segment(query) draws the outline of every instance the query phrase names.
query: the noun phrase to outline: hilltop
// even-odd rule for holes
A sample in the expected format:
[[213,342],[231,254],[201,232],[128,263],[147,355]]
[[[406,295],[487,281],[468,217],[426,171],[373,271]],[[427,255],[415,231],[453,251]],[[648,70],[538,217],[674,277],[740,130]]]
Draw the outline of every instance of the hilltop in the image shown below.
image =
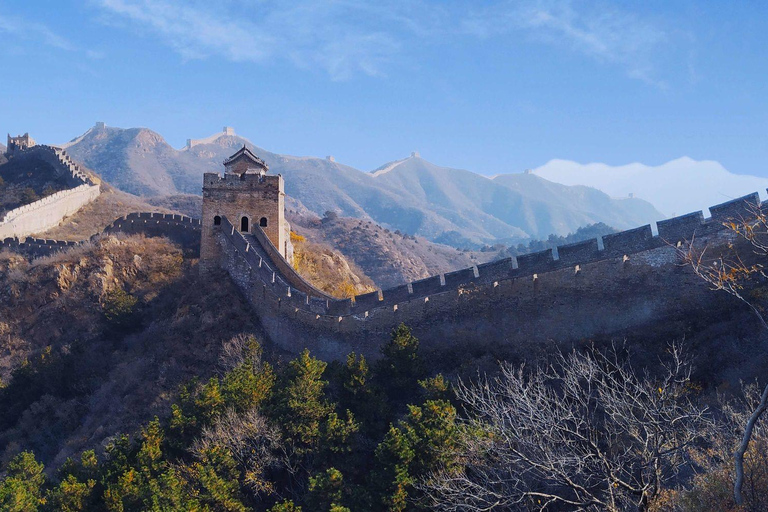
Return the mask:
[[581,187],[552,187],[544,180],[524,179],[509,187],[505,179],[491,179],[470,171],[438,166],[416,155],[394,162],[374,173],[364,172],[328,158],[300,157],[272,153],[229,131],[224,132],[179,150],[173,148],[158,134],[146,128],[120,129],[99,124],[68,144],[67,149],[71,155],[97,171],[107,180],[122,190],[146,196],[200,193],[203,172],[221,172],[221,162],[244,144],[266,161],[271,171],[285,176],[285,192],[295,203],[295,208],[321,216],[327,211],[335,211],[341,216],[373,221],[390,229],[461,247],[500,242],[515,243],[532,238],[545,238],[551,234],[564,235],[585,224],[603,222],[620,230],[663,218],[649,203],[636,199],[613,199],[603,193]]
[[388,288],[434,275],[486,262],[499,257],[499,252],[461,251],[453,247],[430,242],[422,237],[416,237],[382,227],[369,220],[337,217],[320,219],[316,217],[298,217],[291,217],[292,229],[311,240],[334,247],[350,261],[360,268],[381,288]]

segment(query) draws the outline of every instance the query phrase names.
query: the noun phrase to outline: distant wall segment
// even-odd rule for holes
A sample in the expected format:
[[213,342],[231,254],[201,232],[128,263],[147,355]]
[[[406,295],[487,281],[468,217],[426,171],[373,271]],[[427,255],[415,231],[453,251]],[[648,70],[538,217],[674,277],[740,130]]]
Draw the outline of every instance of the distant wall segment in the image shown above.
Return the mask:
[[[163,236],[177,243],[192,254],[199,254],[200,240],[200,220],[181,215],[154,213],[133,213],[116,220],[104,229],[103,234],[125,233],[130,234],[142,234],[149,237]],[[33,237],[0,239],[0,250],[5,249],[21,253],[31,258],[42,257],[89,242],[101,235],[97,234],[90,239],[76,242],[34,238]]]
[[57,192],[34,202],[9,211],[0,220],[0,240],[8,238],[24,238],[32,234],[43,232],[56,226],[67,216],[71,215],[98,197],[100,189],[63,150],[51,146],[37,145],[17,152],[11,157],[15,160],[36,159],[44,161],[52,166],[56,175],[63,179],[71,188]]

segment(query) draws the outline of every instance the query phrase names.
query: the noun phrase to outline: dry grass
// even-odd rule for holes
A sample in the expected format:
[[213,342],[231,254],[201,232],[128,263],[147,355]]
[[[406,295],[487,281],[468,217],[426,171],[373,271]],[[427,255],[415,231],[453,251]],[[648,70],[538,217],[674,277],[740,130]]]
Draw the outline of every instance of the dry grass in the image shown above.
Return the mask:
[[295,270],[317,288],[335,297],[348,298],[375,290],[375,286],[373,282],[365,273],[339,253],[333,250],[327,245],[309,242],[303,237],[292,232],[291,237],[294,247],[294,254],[293,263]]
[[130,213],[143,212],[180,213],[166,208],[151,205],[140,198],[117,190],[102,184],[102,192],[98,198],[71,216],[65,218],[60,225],[47,231],[36,235],[41,238],[75,241],[86,240],[95,234],[100,233],[115,220]]

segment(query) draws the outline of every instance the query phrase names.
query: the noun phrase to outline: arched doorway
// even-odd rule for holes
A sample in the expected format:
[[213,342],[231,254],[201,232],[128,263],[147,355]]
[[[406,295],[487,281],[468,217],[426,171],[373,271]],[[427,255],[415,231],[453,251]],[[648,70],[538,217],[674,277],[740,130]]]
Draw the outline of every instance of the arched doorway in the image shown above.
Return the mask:
[[243,216],[241,220],[241,226],[240,231],[243,232],[249,232],[249,221],[248,217],[244,216]]
[[217,215],[217,216],[214,217],[214,225],[217,226],[221,225],[221,217]]
[[263,227],[267,227],[268,223],[267,219],[266,217],[262,217],[259,222],[260,227],[265,228]]

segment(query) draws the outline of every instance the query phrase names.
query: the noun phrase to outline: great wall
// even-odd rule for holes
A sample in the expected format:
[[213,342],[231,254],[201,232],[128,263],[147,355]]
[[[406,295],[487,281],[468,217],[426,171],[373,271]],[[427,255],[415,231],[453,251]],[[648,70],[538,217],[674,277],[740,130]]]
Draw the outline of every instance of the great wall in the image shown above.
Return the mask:
[[469,346],[475,348],[509,343],[569,342],[598,337],[622,336],[631,330],[669,321],[679,321],[694,311],[701,313],[715,307],[719,299],[686,267],[680,265],[678,245],[697,237],[698,243],[722,246],[734,242],[733,233],[722,225],[725,220],[749,217],[760,202],[757,192],[710,208],[711,218],[705,219],[702,211],[657,222],[658,234],[654,235],[650,225],[549,250],[501,260],[346,299],[332,298],[315,290],[293,271],[286,271],[287,263],[263,233],[242,234],[225,218],[217,235],[223,250],[220,263],[251,303],[272,341],[291,353],[306,347],[327,359],[340,359],[352,350],[374,357],[394,326],[406,322],[428,349]]
[[94,235],[88,240],[76,241],[67,241],[29,237],[23,238],[10,237],[0,241],[0,250],[6,249],[23,254],[31,258],[35,258],[47,256],[59,251],[78,246],[91,242],[103,234],[121,233],[132,234],[142,234],[146,236],[163,236],[168,238],[194,253],[199,252],[200,234],[200,221],[183,215],[154,213],[132,213],[114,221],[104,229],[102,233]]
[[[303,280],[258,224],[242,234],[225,215],[206,227],[216,248],[215,265],[231,277],[253,308],[270,340],[281,349],[294,353],[306,347],[323,359],[340,359],[353,350],[374,358],[396,324],[403,322],[410,326],[427,350],[479,350],[504,346],[526,346],[551,342],[569,343],[586,339],[622,337],[641,329],[645,333],[664,325],[675,325],[692,316],[714,313],[726,298],[711,292],[679,259],[679,247],[695,237],[698,244],[719,247],[727,246],[737,239],[723,223],[734,218],[749,218],[761,203],[757,192],[710,208],[711,217],[706,219],[701,211],[657,222],[655,235],[650,225],[544,251],[509,258],[431,277],[388,289],[344,299],[330,297]],[[123,232],[168,237],[196,251],[207,230],[200,220],[178,215],[138,213],[115,220],[104,232]],[[9,239],[0,242],[0,247],[25,252],[34,258],[78,244],[29,238],[24,241]]]
[[100,186],[92,181],[69,156],[65,151],[52,146],[40,145],[25,145],[21,148],[15,149],[12,145],[17,138],[9,138],[9,152],[13,153],[12,158],[16,161],[34,159],[41,160],[51,165],[55,174],[63,180],[69,188],[6,212],[0,219],[0,241],[9,238],[23,239],[32,234],[43,232],[58,225],[66,216],[71,215],[96,198],[100,192]]

